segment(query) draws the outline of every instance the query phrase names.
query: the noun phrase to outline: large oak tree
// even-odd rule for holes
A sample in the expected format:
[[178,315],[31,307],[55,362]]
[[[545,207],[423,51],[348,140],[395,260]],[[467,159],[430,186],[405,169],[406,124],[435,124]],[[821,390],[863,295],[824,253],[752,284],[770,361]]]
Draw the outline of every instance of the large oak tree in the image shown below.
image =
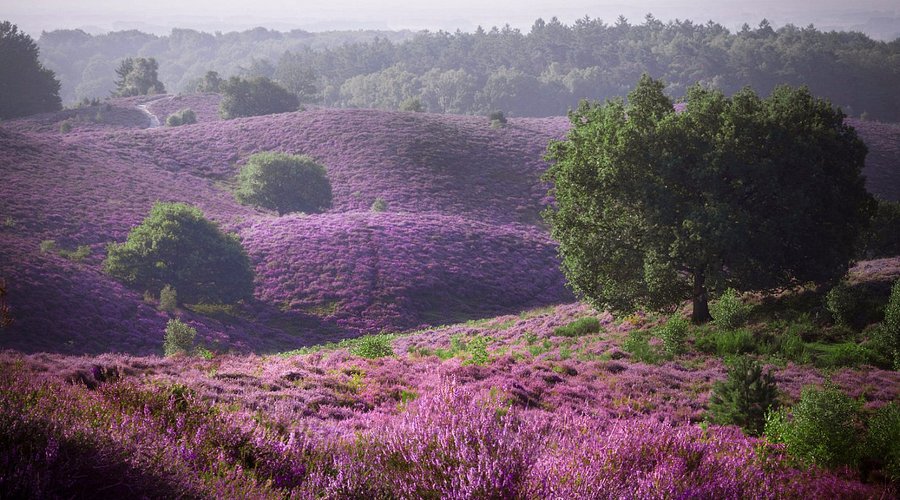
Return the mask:
[[802,88],[779,87],[765,100],[747,88],[729,98],[718,91],[695,86],[689,89],[684,103],[676,107],[664,91],[664,84],[645,75],[627,98],[601,104],[584,102],[570,116],[572,127],[566,139],[550,144],[548,158],[552,164],[545,177],[557,202],[545,214],[560,248],[563,269],[572,288],[595,306],[623,310],[639,307],[663,309],[692,298],[694,322],[709,320],[708,292],[731,286],[739,290],[769,291],[802,283],[828,283],[840,278],[847,270],[860,231],[867,226],[875,202],[864,188],[863,167],[867,149],[851,127],[844,123],[844,114]]

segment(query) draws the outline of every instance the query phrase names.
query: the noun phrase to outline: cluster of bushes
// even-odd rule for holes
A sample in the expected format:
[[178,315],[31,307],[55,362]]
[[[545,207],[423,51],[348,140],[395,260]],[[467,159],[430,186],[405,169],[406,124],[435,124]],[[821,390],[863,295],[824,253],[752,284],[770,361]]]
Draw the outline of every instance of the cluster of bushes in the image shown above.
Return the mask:
[[297,111],[300,106],[297,96],[291,93],[276,83],[265,77],[257,77],[246,79],[238,77],[232,77],[227,81],[219,83],[219,87],[223,95],[219,110],[221,117],[227,119],[256,116],[278,113]]
[[172,127],[196,123],[196,115],[194,111],[188,108],[180,110],[169,115],[166,119],[166,125]]

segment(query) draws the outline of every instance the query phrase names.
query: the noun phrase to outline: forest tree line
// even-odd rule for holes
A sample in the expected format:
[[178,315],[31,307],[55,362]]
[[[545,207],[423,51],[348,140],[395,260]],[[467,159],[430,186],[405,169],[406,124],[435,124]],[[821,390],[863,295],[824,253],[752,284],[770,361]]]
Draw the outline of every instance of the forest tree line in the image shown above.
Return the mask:
[[313,34],[299,31],[284,33],[259,28],[240,33],[210,34],[178,29],[163,37],[132,31],[92,36],[76,30],[45,32],[39,40],[43,62],[61,78],[65,103],[88,97],[105,97],[113,87],[114,69],[121,59],[130,56],[155,57],[159,62],[160,79],[171,92],[194,92],[205,71],[214,70],[225,76],[237,75],[270,77],[299,96],[301,102],[328,106],[397,109],[415,100],[430,112],[483,114],[499,109],[512,116],[562,115],[584,98],[600,100],[624,95],[643,73],[667,82],[667,91],[676,98],[697,81],[731,94],[748,85],[765,96],[778,84],[808,85],[812,92],[843,108],[847,114],[885,121],[900,121],[900,39],[880,43],[859,32],[828,32],[788,25],[776,29],[763,19],[755,29],[745,25],[735,33],[714,22],[703,24],[679,20],[663,22],[649,15],[638,25],[621,18],[612,23],[586,17],[568,25],[554,18],[547,22],[538,19],[527,33],[507,26],[472,32],[354,32]]

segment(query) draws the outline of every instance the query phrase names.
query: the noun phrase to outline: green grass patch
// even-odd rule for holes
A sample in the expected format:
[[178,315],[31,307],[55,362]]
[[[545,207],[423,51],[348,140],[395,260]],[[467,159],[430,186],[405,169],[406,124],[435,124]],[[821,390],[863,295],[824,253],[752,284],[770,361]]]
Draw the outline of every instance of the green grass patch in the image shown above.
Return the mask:
[[554,331],[554,335],[568,337],[578,337],[600,332],[600,321],[595,317],[584,317],[573,321],[563,326],[557,327]]

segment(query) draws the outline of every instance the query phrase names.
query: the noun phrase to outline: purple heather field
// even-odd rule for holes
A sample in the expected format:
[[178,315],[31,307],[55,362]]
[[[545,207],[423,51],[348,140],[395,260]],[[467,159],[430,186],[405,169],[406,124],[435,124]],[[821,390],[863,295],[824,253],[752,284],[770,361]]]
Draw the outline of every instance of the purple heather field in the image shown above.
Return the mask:
[[[65,498],[666,498],[896,498],[898,485],[859,468],[814,466],[797,460],[783,444],[744,434],[739,427],[711,425],[709,406],[714,384],[727,376],[723,356],[700,353],[702,327],[691,331],[685,352],[647,362],[626,346],[642,333],[659,353],[662,316],[638,313],[622,318],[577,302],[565,286],[555,247],[539,214],[549,201],[541,178],[547,141],[565,136],[568,118],[515,118],[495,129],[486,117],[322,108],[227,121],[218,118],[218,94],[113,99],[107,104],[0,122],[0,278],[6,281],[13,324],[0,334],[0,497]],[[254,299],[230,306],[186,306],[174,313],[196,330],[202,355],[161,357],[165,325],[172,314],[157,310],[157,299],[121,285],[102,271],[107,244],[123,240],[157,200],[190,202],[241,240],[255,270]],[[308,154],[326,166],[335,195],[332,208],[321,214],[278,215],[236,203],[233,178],[250,155],[263,151]],[[828,366],[759,354],[776,381],[782,407],[798,403],[803,387],[832,383],[857,401],[866,416],[900,399],[900,372],[857,363]],[[866,170],[870,191],[884,198],[900,201],[900,126],[851,120],[870,149]],[[849,281],[884,288],[900,277],[900,257],[857,263]],[[189,107],[197,113],[197,124],[152,129],[139,104],[160,118]],[[758,321],[745,330],[761,346],[783,331]],[[600,330],[566,335],[558,328],[593,317]],[[843,331],[816,316],[783,327],[813,325],[838,336]],[[372,211],[374,200],[384,200],[385,211]],[[371,357],[365,347],[390,349]]]

